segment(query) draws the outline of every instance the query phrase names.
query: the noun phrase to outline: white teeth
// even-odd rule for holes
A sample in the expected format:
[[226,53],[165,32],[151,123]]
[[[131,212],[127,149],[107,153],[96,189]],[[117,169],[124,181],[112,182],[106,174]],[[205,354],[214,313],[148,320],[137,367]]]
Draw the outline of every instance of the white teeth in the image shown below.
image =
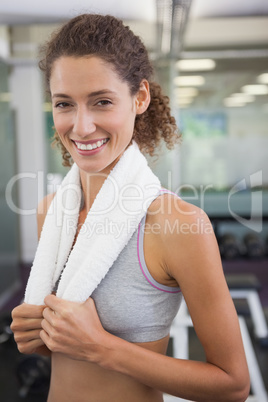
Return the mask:
[[95,143],[91,144],[83,144],[76,142],[75,143],[78,149],[83,150],[90,150],[95,149],[100,147],[109,140],[107,139],[103,140],[100,140]]

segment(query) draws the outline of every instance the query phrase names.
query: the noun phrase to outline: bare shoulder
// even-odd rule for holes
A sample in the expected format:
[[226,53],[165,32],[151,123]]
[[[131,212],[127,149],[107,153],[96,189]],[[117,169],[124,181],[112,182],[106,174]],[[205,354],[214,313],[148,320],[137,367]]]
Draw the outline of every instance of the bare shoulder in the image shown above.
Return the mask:
[[[148,210],[148,221],[152,224],[158,223],[162,230],[162,235],[168,238],[180,234],[201,234],[206,232],[209,233],[213,232],[211,223],[206,213],[200,208],[187,202],[173,194],[165,193],[152,202]],[[173,228],[173,230],[166,230]]]
[[40,236],[41,232],[47,212],[52,201],[55,195],[55,193],[50,193],[52,194],[49,194],[42,199],[38,205],[37,210],[37,219],[38,235],[38,239]]
[[161,248],[162,259],[169,275],[177,279],[178,282],[182,282],[182,277],[184,278],[185,270],[189,271],[196,267],[200,268],[201,257],[205,255],[209,258],[212,258],[219,265],[221,265],[217,243],[212,225],[206,213],[200,208],[183,200],[175,195],[166,193],[156,199],[151,205],[148,211],[147,223],[151,229],[155,234],[157,229],[158,244]]

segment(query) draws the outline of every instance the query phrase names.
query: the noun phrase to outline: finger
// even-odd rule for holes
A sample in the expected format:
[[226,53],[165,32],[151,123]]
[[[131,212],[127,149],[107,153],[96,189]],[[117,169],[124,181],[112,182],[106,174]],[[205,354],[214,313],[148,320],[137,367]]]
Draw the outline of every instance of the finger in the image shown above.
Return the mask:
[[29,331],[17,332],[14,334],[14,338],[17,343],[22,342],[22,343],[29,342],[33,340],[39,340],[40,338],[40,333],[41,329],[35,329],[37,330]]
[[98,317],[96,306],[94,300],[90,297],[84,302],[84,306],[89,309],[90,309],[92,313],[97,315]]
[[63,341],[61,336],[60,339],[54,338],[56,337],[52,337],[44,330],[43,329],[40,333],[40,337],[49,350],[53,352],[63,353],[64,349],[66,349],[66,345],[68,345],[68,342],[65,341],[65,338]]
[[51,295],[46,296],[45,301],[44,299],[46,307],[48,307],[52,310],[56,312],[58,312],[63,304],[67,303],[66,302],[65,300],[61,299],[56,296],[51,294]]
[[25,318],[40,318],[42,315],[43,310],[46,306],[44,305],[38,306],[24,303],[20,305],[13,309],[12,313],[12,317],[13,319],[18,317]]
[[42,330],[40,333],[40,338],[45,345],[51,350],[51,346],[52,342],[50,337],[45,330]]
[[36,319],[32,319],[18,318],[14,320],[10,326],[10,327],[13,332],[18,331],[27,331],[37,329],[41,329],[41,322],[43,318],[41,315],[41,318]]
[[[56,314],[51,308],[47,307],[43,310],[43,318],[47,321],[53,326],[55,326]],[[42,321],[41,324],[42,326]]]
[[53,329],[53,327],[47,319],[43,319],[41,324],[42,328],[42,330],[44,330],[48,335],[50,334],[52,329]]
[[37,348],[44,345],[44,343],[41,338],[37,339],[36,339],[29,342],[22,342],[17,344],[18,349],[21,353],[28,354],[34,353]]
[[86,305],[90,306],[95,305],[94,301],[90,296],[84,303],[84,305]]

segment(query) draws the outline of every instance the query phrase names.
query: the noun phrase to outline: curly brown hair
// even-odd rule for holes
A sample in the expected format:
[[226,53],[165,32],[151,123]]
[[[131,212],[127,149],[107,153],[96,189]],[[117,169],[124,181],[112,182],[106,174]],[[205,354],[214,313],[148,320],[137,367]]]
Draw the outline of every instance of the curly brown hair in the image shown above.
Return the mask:
[[[170,113],[169,98],[163,95],[159,84],[152,81],[153,69],[146,49],[140,38],[133,33],[121,20],[109,15],[87,14],[82,14],[70,20],[59,29],[53,33],[50,39],[41,49],[41,59],[38,66],[45,74],[46,82],[49,88],[51,73],[54,61],[63,56],[83,57],[89,55],[96,55],[112,65],[121,80],[128,83],[131,95],[137,94],[141,82],[144,78],[149,82],[151,101],[146,111],[142,114],[136,116],[133,137],[142,151],[153,155],[162,138],[170,150],[180,140],[180,136],[175,119]],[[56,131],[53,142],[60,146],[63,158],[63,165],[71,166],[71,157],[61,142]]]

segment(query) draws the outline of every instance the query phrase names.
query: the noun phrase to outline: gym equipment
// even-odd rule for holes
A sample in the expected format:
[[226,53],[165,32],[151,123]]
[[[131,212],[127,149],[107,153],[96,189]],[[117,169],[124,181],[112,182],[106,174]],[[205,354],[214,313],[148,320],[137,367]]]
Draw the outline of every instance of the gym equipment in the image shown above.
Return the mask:
[[264,257],[265,255],[265,248],[263,243],[260,237],[255,233],[249,233],[244,236],[244,242],[246,249],[246,253],[249,259],[259,259]]
[[[268,402],[268,398],[261,372],[257,360],[250,336],[248,332],[247,326],[243,317],[239,316],[239,323],[244,347],[249,370],[251,386],[253,397],[249,397],[246,401]],[[171,329],[170,335],[173,339],[173,357],[181,359],[189,359],[189,333],[188,329],[193,326],[193,324],[185,302],[183,301],[178,313],[173,322]],[[172,401],[172,399],[165,398],[166,402]],[[178,401],[186,401],[185,399],[177,398]]]
[[260,300],[258,292],[261,288],[261,284],[257,277],[253,274],[226,274],[225,276],[228,287],[229,287],[230,293],[233,299],[246,299],[249,308],[250,314],[254,327],[254,334],[260,345],[264,347],[268,347],[268,329],[265,316],[263,310]]
[[51,368],[50,367],[50,359],[46,357],[35,355],[24,357],[24,358],[20,360],[18,364],[16,373],[20,384],[19,395],[22,398],[26,398],[29,393],[36,393],[45,392],[49,388]]
[[218,242],[220,253],[223,259],[229,260],[233,260],[238,258],[241,254],[241,248],[239,242],[235,236],[231,233],[227,233],[223,235],[218,237]]
[[0,344],[7,342],[11,339],[13,339],[13,334],[10,328],[10,325],[12,321],[11,314],[9,313],[2,313],[0,316]]

